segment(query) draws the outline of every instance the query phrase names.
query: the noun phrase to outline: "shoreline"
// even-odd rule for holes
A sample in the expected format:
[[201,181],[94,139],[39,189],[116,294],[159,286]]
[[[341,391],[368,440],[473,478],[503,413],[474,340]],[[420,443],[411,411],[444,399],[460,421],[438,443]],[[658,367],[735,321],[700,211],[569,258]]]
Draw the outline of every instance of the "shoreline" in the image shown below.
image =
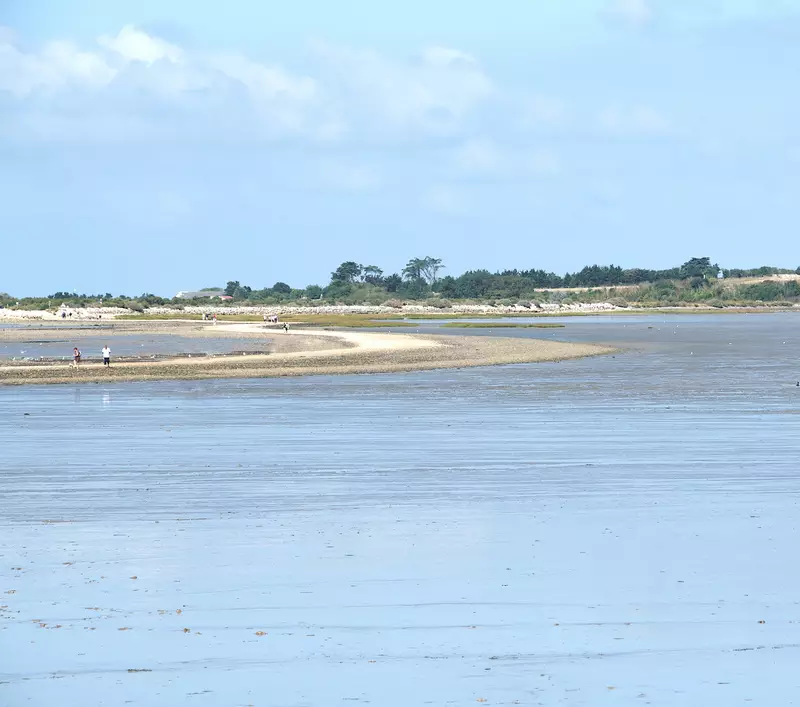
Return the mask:
[[420,319],[531,318],[651,315],[668,314],[760,314],[800,312],[800,305],[787,306],[760,304],[711,307],[695,304],[648,307],[620,307],[606,303],[578,303],[565,305],[545,305],[535,308],[474,304],[454,305],[450,310],[424,305],[407,304],[400,308],[359,305],[328,305],[317,307],[282,305],[259,305],[237,306],[212,304],[204,305],[189,305],[179,310],[166,307],[154,307],[139,313],[116,308],[85,307],[69,309],[74,315],[64,320],[51,311],[33,310],[0,309],[0,326],[17,324],[21,325],[37,323],[67,327],[78,324],[93,323],[99,328],[112,328],[121,322],[172,322],[201,323],[201,313],[217,314],[221,321],[243,321],[260,322],[263,315],[277,315],[290,323],[303,324],[305,320],[312,324],[319,318],[342,318],[342,326],[377,326],[373,323],[345,322],[347,318],[379,321],[381,327],[403,326],[402,322]]
[[[260,378],[402,372],[541,362],[554,362],[612,353],[617,350],[605,346],[552,341],[539,339],[468,336],[464,337],[389,333],[307,330],[278,335],[279,345],[270,353],[260,354],[183,357],[150,361],[114,362],[107,369],[100,363],[83,363],[76,368],[70,363],[0,364],[0,385],[52,384],[241,378]],[[247,336],[264,336],[263,326],[244,324],[230,324],[202,328],[202,335],[225,337],[232,335]]]

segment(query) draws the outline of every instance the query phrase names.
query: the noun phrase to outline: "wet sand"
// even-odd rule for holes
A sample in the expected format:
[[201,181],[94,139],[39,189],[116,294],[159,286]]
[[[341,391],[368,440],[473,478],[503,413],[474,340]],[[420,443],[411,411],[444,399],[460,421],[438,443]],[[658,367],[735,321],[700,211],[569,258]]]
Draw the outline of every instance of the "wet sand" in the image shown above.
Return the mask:
[[[269,337],[268,353],[229,356],[178,357],[166,359],[112,362],[111,367],[103,367],[102,363],[84,362],[77,367],[65,362],[10,363],[0,366],[0,384],[99,382],[104,381],[127,381],[296,376],[309,375],[396,372],[564,360],[610,353],[613,349],[590,344],[494,337],[424,336],[390,333],[314,330],[276,332],[255,324],[231,324],[214,326],[159,327],[159,332],[172,331],[182,336],[233,337]],[[106,334],[113,352],[115,331]]]
[[797,596],[800,408],[797,360],[800,319],[790,314],[765,317],[674,317],[581,321],[558,333],[575,341],[604,341],[628,351],[623,359],[601,356],[555,364],[432,371],[395,375],[85,385],[0,387],[0,657],[0,705],[188,707],[230,705],[265,707],[526,705],[691,707],[794,704],[800,691]]

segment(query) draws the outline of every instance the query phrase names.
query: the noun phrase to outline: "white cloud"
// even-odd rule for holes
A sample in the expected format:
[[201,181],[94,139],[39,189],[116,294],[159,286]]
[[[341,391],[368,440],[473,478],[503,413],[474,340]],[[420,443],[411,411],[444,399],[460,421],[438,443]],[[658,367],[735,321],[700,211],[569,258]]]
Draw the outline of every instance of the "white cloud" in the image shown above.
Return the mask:
[[435,46],[426,48],[422,53],[424,63],[432,67],[447,68],[451,68],[459,65],[466,68],[478,68],[478,62],[470,55],[461,51],[446,47]]
[[634,26],[640,27],[648,24],[654,19],[654,12],[649,0],[613,0],[608,9],[608,13],[613,17],[624,21]]
[[68,42],[51,42],[36,50],[23,50],[11,32],[0,33],[0,89],[18,99],[5,124],[14,128],[16,137],[48,137],[87,139],[96,121],[103,139],[113,139],[114,125],[119,125],[119,140],[131,138],[132,130],[142,138],[151,130],[155,136],[196,135],[205,127],[228,132],[224,137],[265,138],[300,136],[317,141],[335,141],[350,136],[374,135],[400,137],[415,134],[452,134],[462,129],[473,113],[493,95],[491,82],[475,58],[452,47],[429,47],[411,61],[397,61],[375,52],[320,45],[315,56],[323,59],[315,77],[299,75],[288,70],[235,53],[205,53],[189,51],[132,26],[125,26],[115,35],[102,35],[91,48],[80,48]]
[[104,35],[98,38],[97,42],[100,46],[118,54],[126,60],[143,62],[149,64],[162,60],[167,60],[178,63],[184,57],[181,49],[159,38],[151,36],[135,27],[129,25],[122,28],[115,38]]
[[84,51],[67,42],[50,42],[37,51],[22,51],[7,32],[0,39],[0,88],[19,99],[6,119],[20,137],[87,140],[95,133],[98,140],[122,139],[196,135],[203,128],[230,136],[233,130],[243,130],[252,137],[275,137],[290,134],[332,134],[331,126],[318,111],[316,82],[308,77],[294,75],[280,68],[253,61],[239,54],[211,55],[190,52],[128,25],[115,36],[100,36],[92,49]]
[[258,99],[270,101],[278,99],[303,102],[313,101],[317,92],[315,80],[307,77],[296,77],[279,68],[252,61],[242,55],[230,54],[211,57],[208,61],[208,65],[245,86]]
[[99,55],[89,52],[82,52],[69,42],[60,41],[47,43],[39,53],[26,53],[19,50],[13,44],[0,40],[0,90],[8,91],[18,97],[23,97],[36,90],[66,90],[72,88],[100,88],[109,84],[116,72]]
[[435,47],[425,50],[415,61],[405,62],[396,61],[369,50],[355,50],[318,43],[316,50],[325,61],[331,82],[333,99],[343,111],[347,102],[356,101],[365,111],[371,126],[380,126],[391,129],[414,129],[436,133],[449,133],[456,129],[469,114],[490,97],[493,91],[491,82],[476,60],[469,55],[454,49]]

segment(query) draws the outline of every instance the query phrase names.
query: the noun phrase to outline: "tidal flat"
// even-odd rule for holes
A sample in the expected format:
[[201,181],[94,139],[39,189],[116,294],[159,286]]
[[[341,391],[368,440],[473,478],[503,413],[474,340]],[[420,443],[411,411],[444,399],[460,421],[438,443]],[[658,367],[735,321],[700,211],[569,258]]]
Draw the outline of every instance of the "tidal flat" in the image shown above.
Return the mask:
[[[800,316],[786,315],[621,317],[571,320],[564,330],[503,330],[502,335],[608,345],[624,353],[560,362],[357,376],[13,386],[0,388],[0,705],[93,705],[467,705],[789,705],[800,692],[800,611],[796,598],[800,443]],[[438,323],[419,323],[421,333],[441,334]],[[485,331],[448,330],[459,336],[487,336]]]

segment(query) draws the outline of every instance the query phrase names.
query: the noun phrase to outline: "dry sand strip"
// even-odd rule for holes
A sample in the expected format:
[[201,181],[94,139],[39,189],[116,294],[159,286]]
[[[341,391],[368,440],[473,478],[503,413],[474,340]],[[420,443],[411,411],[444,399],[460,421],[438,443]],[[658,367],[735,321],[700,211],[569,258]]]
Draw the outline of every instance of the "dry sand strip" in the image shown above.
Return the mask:
[[[597,345],[567,343],[525,338],[505,338],[485,336],[424,336],[405,334],[327,331],[315,330],[307,333],[292,331],[280,337],[330,337],[330,348],[253,355],[186,358],[113,364],[108,369],[99,364],[81,364],[77,369],[69,364],[57,363],[49,365],[0,365],[0,384],[52,383],[277,377],[315,375],[392,372],[555,361],[612,353],[613,349]],[[212,327],[221,337],[236,332],[244,334],[264,332],[256,325],[229,325]]]
[[[316,351],[299,351],[272,354],[272,358],[300,358],[340,354],[345,352],[351,354],[381,351],[406,351],[425,348],[429,349],[441,346],[441,342],[435,339],[403,334],[322,330],[316,329],[301,331],[291,330],[287,332],[278,331],[275,335],[282,339],[287,336],[307,338],[311,335],[330,339],[330,348]],[[264,328],[258,325],[246,324],[230,324],[222,328],[213,326],[205,327],[204,331],[214,331],[218,330],[222,333],[249,334],[264,334]],[[343,347],[348,347],[343,351]]]

